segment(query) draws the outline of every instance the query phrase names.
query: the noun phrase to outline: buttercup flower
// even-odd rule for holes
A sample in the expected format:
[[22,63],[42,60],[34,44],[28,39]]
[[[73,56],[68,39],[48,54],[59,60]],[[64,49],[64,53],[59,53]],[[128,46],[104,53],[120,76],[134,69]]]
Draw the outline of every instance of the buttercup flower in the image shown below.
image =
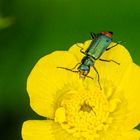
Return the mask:
[[[72,68],[78,63],[79,63],[84,55],[80,52],[79,45],[85,49],[89,46],[91,40],[84,42],[84,44],[80,43],[74,45],[67,51],[56,51],[40,59],[35,66],[32,71],[28,78],[27,85],[27,89],[29,94],[30,100],[30,104],[33,110],[38,113],[38,114],[47,118],[46,120],[31,120],[24,122],[22,130],[22,134],[23,140],[95,140],[139,140],[140,136],[140,130],[134,129],[140,122],[140,109],[139,105],[140,99],[140,67],[134,64],[128,52],[122,45],[118,45],[106,52],[102,55],[102,59],[110,60],[114,60],[121,64],[119,65],[112,62],[104,62],[97,60],[95,64],[100,76],[100,82],[102,87],[102,91],[99,86],[97,74],[92,67],[88,75],[94,78],[93,79],[87,78],[83,80],[79,78],[79,74],[64,69],[56,68],[59,67]],[[111,43],[110,47],[116,43]]]

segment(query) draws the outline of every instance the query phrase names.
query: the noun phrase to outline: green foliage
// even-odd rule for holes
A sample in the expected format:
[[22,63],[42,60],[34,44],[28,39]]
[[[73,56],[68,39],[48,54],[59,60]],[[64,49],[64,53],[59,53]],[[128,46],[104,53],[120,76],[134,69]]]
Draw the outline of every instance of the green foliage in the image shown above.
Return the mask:
[[3,139],[10,140],[17,140],[21,139],[20,133],[21,131],[22,122],[28,119],[35,119],[35,113],[30,109],[29,104],[29,99],[26,90],[26,80],[32,68],[38,59],[44,55],[49,53],[55,50],[65,50],[73,44],[77,42],[83,42],[91,38],[89,34],[92,31],[96,33],[102,31],[114,31],[114,41],[122,40],[126,40],[128,42],[125,45],[130,52],[135,63],[140,64],[140,60],[139,56],[140,50],[139,44],[140,22],[140,13],[139,6],[140,2],[136,0],[131,1],[119,0],[115,1],[109,0],[104,1],[92,0],[76,0],[78,1],[70,0],[21,0],[1,0],[0,3],[1,14],[0,19],[0,72],[1,76],[0,81],[0,105],[1,109],[0,116],[0,121],[2,128],[3,136],[2,134]]

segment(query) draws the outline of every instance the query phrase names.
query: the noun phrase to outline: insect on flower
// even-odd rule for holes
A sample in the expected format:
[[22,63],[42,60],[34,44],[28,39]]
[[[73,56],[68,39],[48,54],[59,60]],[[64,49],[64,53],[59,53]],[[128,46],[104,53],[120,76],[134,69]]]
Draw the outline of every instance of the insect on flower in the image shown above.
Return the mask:
[[[82,47],[77,44],[77,46],[81,48],[80,51],[82,53],[85,55],[82,59],[80,63],[76,64],[74,68],[71,69],[63,67],[56,67],[59,68],[71,71],[72,72],[79,73],[80,78],[85,79],[85,77],[87,77],[93,79],[92,77],[88,76],[89,71],[90,73],[90,68],[93,67],[97,74],[98,78],[98,82],[100,86],[100,89],[102,89],[100,83],[100,77],[98,72],[95,66],[94,65],[96,60],[98,60],[108,62],[113,62],[119,65],[121,64],[113,60],[107,60],[99,58],[101,57],[101,56],[104,52],[109,50],[118,45],[120,43],[116,43],[115,45],[108,48],[108,47],[112,41],[113,32],[101,32],[97,34],[93,33],[91,33],[92,40],[89,46],[85,52],[84,52]],[[76,68],[77,66],[77,70],[73,70]],[[120,41],[123,42],[125,41]]]

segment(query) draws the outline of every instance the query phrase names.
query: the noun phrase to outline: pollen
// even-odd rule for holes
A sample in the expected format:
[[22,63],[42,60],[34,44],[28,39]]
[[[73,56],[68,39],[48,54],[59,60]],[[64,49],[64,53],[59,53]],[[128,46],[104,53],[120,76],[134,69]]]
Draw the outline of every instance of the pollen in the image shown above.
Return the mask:
[[55,122],[58,122],[61,126],[64,129],[69,133],[73,135],[73,136],[86,138],[90,139],[94,139],[99,136],[100,131],[106,131],[111,123],[112,123],[112,118],[109,114],[114,111],[117,107],[117,106],[120,102],[120,100],[119,99],[109,100],[108,99],[103,90],[100,90],[100,88],[94,87],[92,89],[82,88],[71,90],[65,93],[59,100],[58,106],[55,112]]

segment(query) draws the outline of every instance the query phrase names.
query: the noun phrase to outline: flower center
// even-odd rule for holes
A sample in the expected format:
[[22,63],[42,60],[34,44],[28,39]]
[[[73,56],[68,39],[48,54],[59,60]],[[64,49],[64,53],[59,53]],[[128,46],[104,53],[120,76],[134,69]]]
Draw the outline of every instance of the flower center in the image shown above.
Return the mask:
[[91,112],[92,108],[92,107],[85,103],[82,105],[81,106],[80,110],[84,112]]
[[93,139],[97,137],[99,137],[99,132],[107,129],[109,125],[112,121],[112,119],[113,118],[109,117],[109,113],[115,109],[116,108],[116,104],[113,100],[112,102],[111,109],[110,108],[110,104],[103,91],[96,87],[95,86],[92,90],[82,89],[72,90],[64,94],[59,101],[59,104],[57,109],[55,113],[55,122],[57,122],[61,124],[62,128],[66,130],[67,132],[72,134],[77,137],[83,137],[89,139]]

